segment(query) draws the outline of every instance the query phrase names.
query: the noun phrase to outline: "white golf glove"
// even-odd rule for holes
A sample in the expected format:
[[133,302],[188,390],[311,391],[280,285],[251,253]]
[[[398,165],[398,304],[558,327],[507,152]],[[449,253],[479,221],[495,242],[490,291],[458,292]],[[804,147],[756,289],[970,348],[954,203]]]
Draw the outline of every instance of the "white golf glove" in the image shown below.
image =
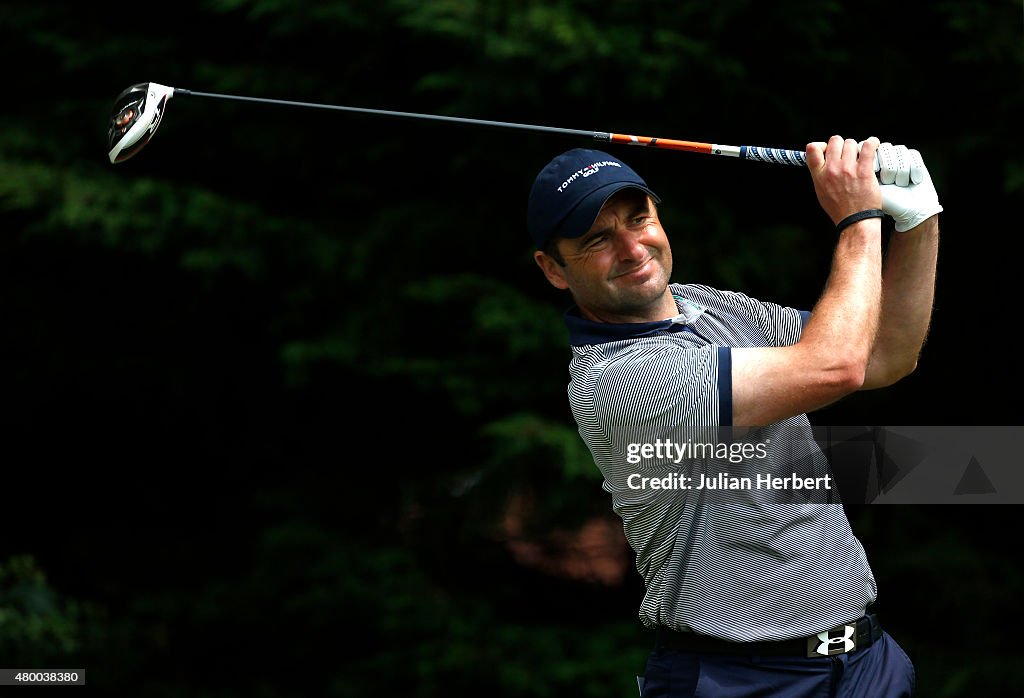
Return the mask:
[[894,146],[890,143],[881,143],[876,154],[875,170],[879,177],[882,200],[882,210],[894,219],[896,232],[904,232],[915,227],[931,216],[944,210],[939,203],[937,193],[920,153],[903,145]]

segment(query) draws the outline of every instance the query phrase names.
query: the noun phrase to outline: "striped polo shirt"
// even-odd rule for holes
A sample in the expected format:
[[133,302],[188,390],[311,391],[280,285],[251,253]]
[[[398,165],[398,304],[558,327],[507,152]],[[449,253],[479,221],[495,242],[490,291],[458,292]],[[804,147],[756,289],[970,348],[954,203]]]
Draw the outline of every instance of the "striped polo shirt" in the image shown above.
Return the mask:
[[829,464],[815,440],[806,414],[763,427],[732,430],[731,347],[787,346],[798,341],[808,313],[706,286],[671,284],[678,315],[664,321],[622,324],[589,322],[574,309],[565,314],[572,347],[568,396],[580,432],[604,478],[603,489],[610,493],[646,588],[638,616],[645,626],[695,632],[737,642],[782,640],[811,635],[861,617],[876,595],[876,584],[862,545],[853,534],[832,480]]

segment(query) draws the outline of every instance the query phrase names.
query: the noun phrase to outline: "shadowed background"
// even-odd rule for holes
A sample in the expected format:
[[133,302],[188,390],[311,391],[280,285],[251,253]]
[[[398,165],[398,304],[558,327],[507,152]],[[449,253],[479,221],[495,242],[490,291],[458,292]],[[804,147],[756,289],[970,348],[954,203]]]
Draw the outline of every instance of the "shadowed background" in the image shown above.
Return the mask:
[[[945,208],[933,328],[916,373],[891,389],[853,396],[811,417],[819,425],[1015,425],[1020,377],[1012,347],[1024,164],[1017,145],[1022,108],[1022,9],[1019,2],[833,2],[597,3],[380,0],[374,3],[207,0],[145,11],[70,3],[7,2],[0,16],[0,55],[7,67],[0,123],[0,293],[4,463],[0,491],[0,667],[80,667],[98,693],[158,696],[631,696],[652,640],[635,619],[643,588],[565,401],[568,353],[561,315],[569,299],[548,286],[534,265],[525,229],[525,200],[536,171],[561,150],[595,143],[551,136],[176,97],[153,141],[135,158],[114,167],[106,159],[106,127],[114,98],[130,84],[153,81],[186,89],[723,143],[803,149],[809,140],[875,136],[921,149]],[[1017,532],[1018,506],[856,506],[850,516],[875,570],[888,628],[916,662],[922,696],[1007,695],[1022,687],[1009,665],[1022,570],[995,531]],[[805,169],[608,145],[657,190],[676,261],[674,280],[741,289],[758,298],[808,309],[821,291],[835,238],[817,202]]]

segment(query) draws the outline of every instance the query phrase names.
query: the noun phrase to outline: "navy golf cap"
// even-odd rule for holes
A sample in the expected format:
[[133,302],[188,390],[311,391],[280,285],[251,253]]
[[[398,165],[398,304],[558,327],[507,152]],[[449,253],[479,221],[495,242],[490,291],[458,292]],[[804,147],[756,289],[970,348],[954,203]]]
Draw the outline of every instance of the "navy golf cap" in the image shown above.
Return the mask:
[[649,188],[644,180],[627,165],[617,158],[598,150],[578,148],[566,152],[552,159],[536,177],[529,197],[527,220],[529,234],[539,249],[543,249],[551,239],[558,237],[575,238],[584,235],[592,226],[605,202],[615,193],[625,188],[635,188],[648,193],[657,204],[660,200]]

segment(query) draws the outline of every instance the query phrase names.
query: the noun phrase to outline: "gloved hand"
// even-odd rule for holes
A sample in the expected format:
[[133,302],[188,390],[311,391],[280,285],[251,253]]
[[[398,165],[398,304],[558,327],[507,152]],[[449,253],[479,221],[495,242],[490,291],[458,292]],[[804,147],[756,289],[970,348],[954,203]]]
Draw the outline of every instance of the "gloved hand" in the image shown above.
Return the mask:
[[942,211],[935,188],[919,151],[902,145],[894,146],[890,143],[881,143],[876,154],[875,170],[879,177],[882,200],[882,210],[894,219],[896,232],[904,232],[915,227],[931,216]]

